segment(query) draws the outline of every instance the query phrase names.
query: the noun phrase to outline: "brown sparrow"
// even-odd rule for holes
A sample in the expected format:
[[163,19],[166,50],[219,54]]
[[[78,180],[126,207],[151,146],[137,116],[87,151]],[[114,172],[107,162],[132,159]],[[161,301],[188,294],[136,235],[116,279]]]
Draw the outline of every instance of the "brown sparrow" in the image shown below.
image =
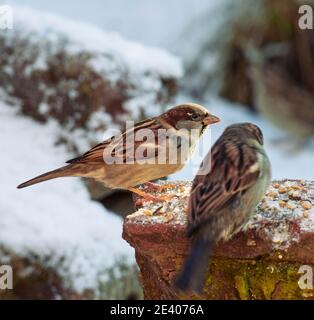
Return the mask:
[[250,70],[250,75],[253,80],[253,84],[256,107],[261,114],[272,123],[290,134],[297,139],[305,142],[314,135],[314,96],[304,89],[294,84],[282,71],[268,64],[254,66]]
[[[263,147],[263,136],[261,131],[256,125],[249,123],[242,123],[229,126],[215,144],[205,158],[193,183],[188,208],[188,224],[187,231],[188,237],[194,238],[191,251],[176,282],[176,287],[183,291],[193,291],[197,293],[201,293],[205,279],[209,258],[214,244],[221,240],[226,241],[243,228],[251,217],[257,205],[265,193],[271,181],[271,174],[270,163]],[[204,170],[204,166],[211,166],[209,174],[199,174]]]
[[181,169],[190,157],[201,135],[209,125],[221,121],[218,117],[211,115],[203,106],[192,103],[186,103],[172,108],[159,116],[139,122],[133,128],[129,128],[120,135],[109,139],[97,145],[80,157],[67,161],[68,165],[41,175],[19,185],[18,188],[26,187],[37,183],[56,178],[70,176],[94,178],[110,188],[127,189],[140,195],[149,200],[154,200],[154,197],[147,194],[141,190],[135,189],[135,186],[164,177]]

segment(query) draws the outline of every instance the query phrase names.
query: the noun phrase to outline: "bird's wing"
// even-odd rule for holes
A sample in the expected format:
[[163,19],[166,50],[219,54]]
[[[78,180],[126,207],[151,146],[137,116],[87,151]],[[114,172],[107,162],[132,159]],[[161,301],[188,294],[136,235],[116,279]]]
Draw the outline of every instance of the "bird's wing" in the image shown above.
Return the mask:
[[[115,159],[116,163],[133,163],[136,156],[136,161],[147,160],[155,157],[159,146],[157,143],[158,133],[158,129],[163,128],[157,118],[153,118],[142,121],[136,124],[133,129],[131,128],[125,131],[120,136],[114,136],[98,144],[81,156],[67,161],[67,163],[97,163],[107,161],[112,161]],[[151,134],[146,129],[151,129]],[[150,135],[154,133],[154,137]],[[132,138],[134,142],[130,142]],[[160,144],[160,139],[158,141]]]
[[219,139],[213,147],[209,156],[203,161],[208,161],[211,155],[211,171],[206,175],[197,175],[193,183],[189,206],[189,215],[191,230],[204,222],[208,220],[222,209],[228,206],[231,200],[238,195],[243,193],[254,184],[259,175],[260,171],[258,160],[256,153],[251,147],[232,140]]

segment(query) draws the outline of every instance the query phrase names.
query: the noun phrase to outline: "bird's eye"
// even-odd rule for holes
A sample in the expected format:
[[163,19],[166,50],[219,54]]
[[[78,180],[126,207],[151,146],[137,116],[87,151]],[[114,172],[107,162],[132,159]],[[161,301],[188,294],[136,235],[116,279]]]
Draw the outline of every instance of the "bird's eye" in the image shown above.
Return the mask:
[[191,119],[194,121],[196,121],[200,120],[200,116],[198,114],[194,113],[191,115]]

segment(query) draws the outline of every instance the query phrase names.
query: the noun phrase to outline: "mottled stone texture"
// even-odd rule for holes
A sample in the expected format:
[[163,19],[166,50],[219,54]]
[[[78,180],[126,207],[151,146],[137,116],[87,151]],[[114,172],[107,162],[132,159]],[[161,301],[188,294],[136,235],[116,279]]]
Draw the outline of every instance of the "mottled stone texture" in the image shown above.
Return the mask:
[[5,250],[0,247],[0,265],[7,264],[11,266],[13,271],[13,289],[0,289],[0,300],[30,300],[28,299],[37,300],[71,299],[79,300],[93,298],[93,293],[86,290],[85,292],[79,293],[74,290],[67,287],[64,280],[57,273],[53,268],[46,267],[35,258],[37,257],[29,258],[22,258]]
[[164,204],[147,202],[141,205],[137,212],[127,217],[124,223],[123,237],[135,248],[137,262],[140,268],[145,299],[180,299],[184,298],[215,299],[313,299],[313,290],[300,290],[298,282],[302,274],[298,274],[299,267],[306,264],[312,266],[314,271],[314,210],[312,205],[314,201],[314,184],[306,181],[285,181],[274,182],[256,211],[256,215],[243,232],[236,234],[229,242],[217,244],[209,266],[209,270],[203,296],[191,296],[179,294],[174,290],[172,283],[190,249],[191,241],[185,237],[186,213],[186,205],[190,187],[189,183],[177,183],[177,188],[167,192],[177,194],[175,198]]
[[0,267],[3,265],[8,265],[12,267],[12,281],[13,289],[8,288],[8,280],[4,272],[0,269],[0,300],[84,300],[88,299],[105,300],[127,300],[142,299],[142,290],[139,283],[137,275],[138,269],[136,265],[131,265],[127,262],[122,260],[117,260],[115,264],[110,268],[104,271],[105,277],[99,277],[99,281],[95,286],[83,291],[76,286],[73,286],[73,279],[66,276],[66,272],[61,259],[58,268],[55,264],[49,267],[49,262],[53,260],[53,255],[47,254],[45,259],[29,253],[28,255],[23,257],[0,246]]

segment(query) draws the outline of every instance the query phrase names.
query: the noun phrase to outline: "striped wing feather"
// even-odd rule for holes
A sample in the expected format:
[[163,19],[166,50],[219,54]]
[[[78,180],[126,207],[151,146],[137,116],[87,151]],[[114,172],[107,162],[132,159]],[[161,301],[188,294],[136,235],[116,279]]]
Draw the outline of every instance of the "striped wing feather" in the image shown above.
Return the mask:
[[[114,156],[116,159],[120,159],[123,163],[134,162],[135,155],[134,152],[140,145],[143,149],[147,149],[147,153],[143,152],[143,157],[137,155],[137,160],[147,159],[151,158],[148,155],[155,157],[158,149],[158,145],[156,140],[155,140],[155,144],[144,140],[140,141],[134,141],[134,145],[132,144],[126,143],[127,137],[132,134],[133,129],[129,129],[123,132],[120,136],[114,136],[98,144],[83,155],[73,159],[66,162],[69,163],[95,163],[104,162],[104,159],[108,157],[109,158]],[[136,124],[134,128],[134,136],[142,129],[150,129],[154,133],[155,139],[157,139],[158,135],[157,130],[163,128],[159,122],[155,117],[151,119],[145,120]]]
[[207,220],[229,204],[232,199],[244,192],[254,184],[259,174],[258,161],[256,154],[251,148],[244,144],[239,144],[235,141],[225,141],[221,139],[216,142],[211,151],[211,171],[206,175],[197,175],[193,183],[189,206],[189,216],[192,227],[202,223],[202,221]]

